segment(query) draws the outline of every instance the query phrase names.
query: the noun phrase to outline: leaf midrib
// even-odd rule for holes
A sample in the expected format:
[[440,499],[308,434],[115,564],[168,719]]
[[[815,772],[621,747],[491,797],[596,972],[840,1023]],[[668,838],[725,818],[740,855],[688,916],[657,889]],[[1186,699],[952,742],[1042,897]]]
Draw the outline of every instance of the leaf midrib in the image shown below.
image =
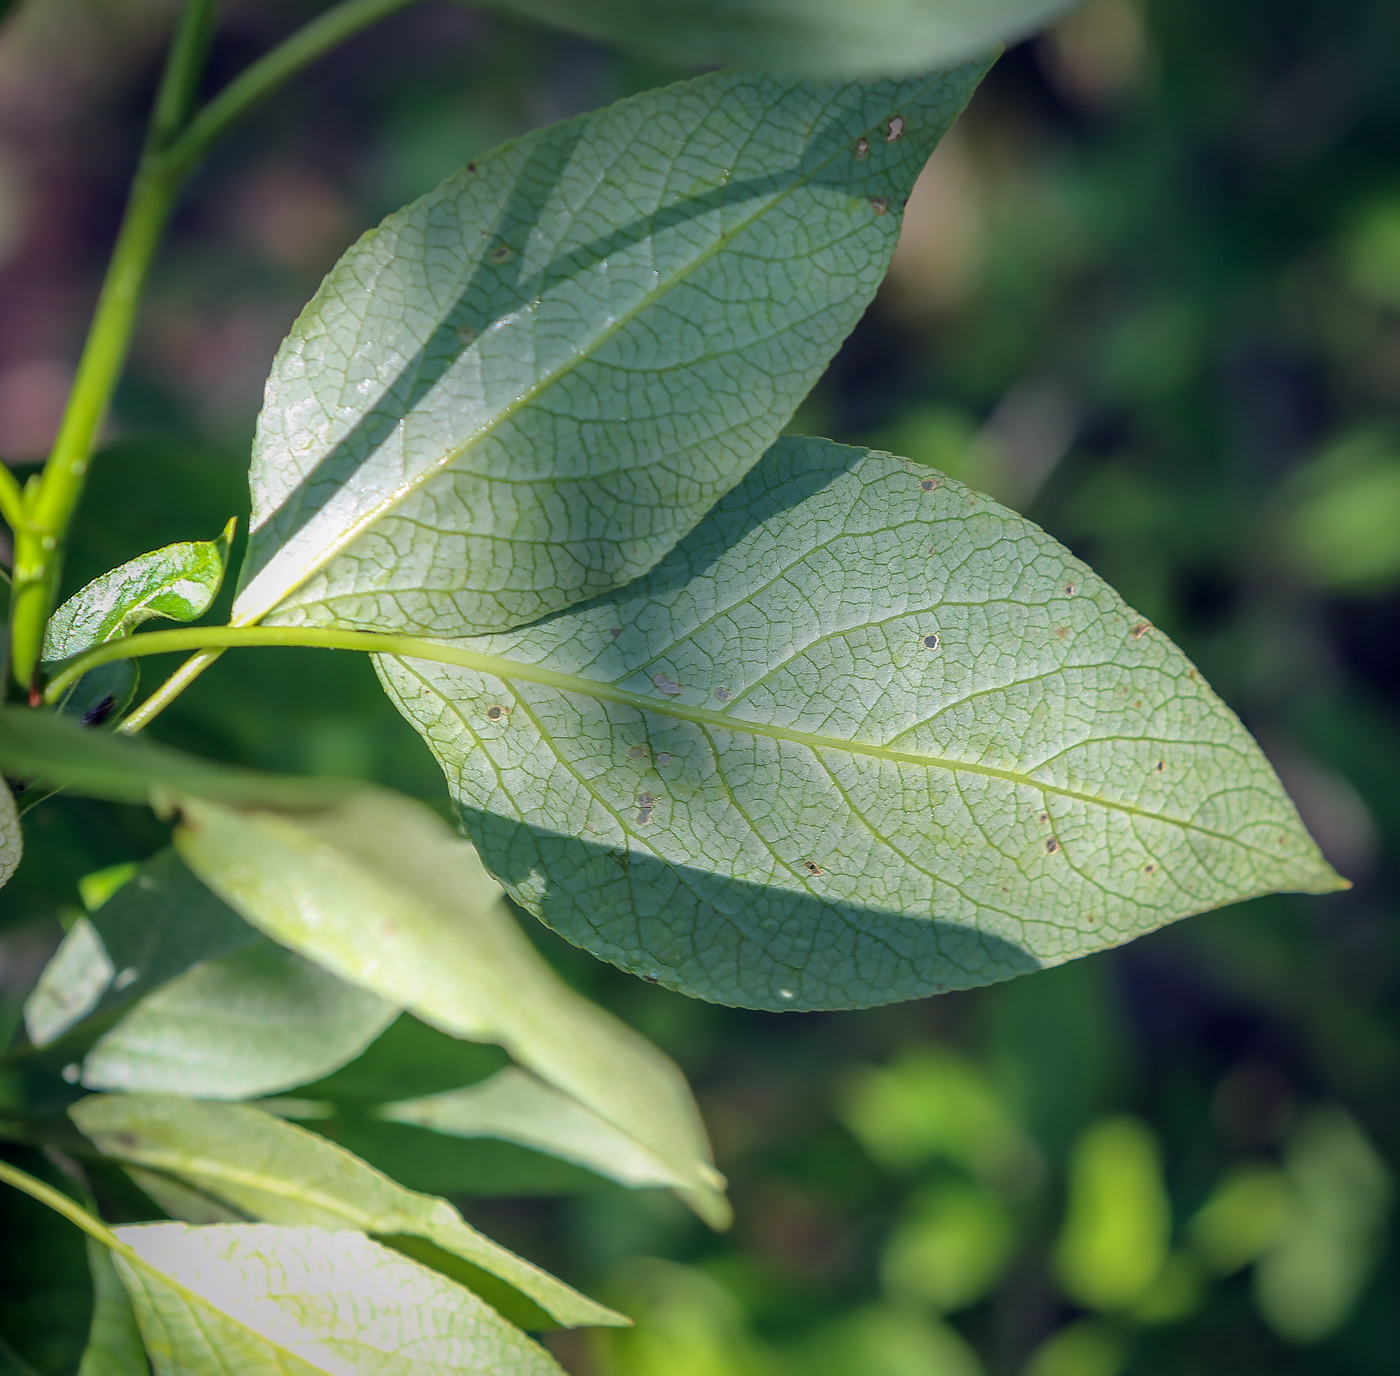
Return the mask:
[[[325,568],[365,530],[389,514],[550,387],[589,360],[620,331],[808,182],[840,156],[848,139],[821,162],[816,164],[735,226],[653,288],[558,367],[545,375],[534,385],[493,415],[489,420],[458,445],[396,489],[344,531],[339,538],[326,545],[265,610],[232,618],[233,625],[250,625],[271,614],[311,578]],[[945,74],[941,72],[910,93],[911,101],[924,93]],[[880,127],[879,119],[853,136],[869,135]]]

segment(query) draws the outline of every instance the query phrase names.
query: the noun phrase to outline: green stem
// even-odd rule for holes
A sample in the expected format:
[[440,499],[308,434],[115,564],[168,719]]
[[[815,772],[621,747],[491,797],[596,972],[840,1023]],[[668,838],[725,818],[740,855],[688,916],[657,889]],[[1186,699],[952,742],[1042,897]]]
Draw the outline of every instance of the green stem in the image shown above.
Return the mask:
[[166,165],[181,172],[190,168],[232,123],[310,64],[357,33],[417,0],[344,0],[303,27],[232,80],[191,122],[166,150]]
[[211,665],[221,656],[223,650],[215,649],[194,654],[136,709],[127,715],[118,728],[119,733],[129,735],[137,733],[153,720]]
[[33,500],[22,507],[16,539],[10,639],[12,672],[21,689],[30,688],[41,653],[44,631],[58,588],[65,537],[84,485],[89,456],[106,414],[128,351],[142,289],[157,244],[173,206],[180,179],[161,164],[162,145],[189,108],[207,46],[215,0],[187,0],[170,50],[135,179],[58,433]]
[[24,520],[24,501],[22,491],[17,480],[7,466],[0,462],[0,515],[10,527],[13,532],[18,532]]
[[25,1172],[0,1160],[0,1179],[49,1207],[108,1248],[127,1254],[129,1250],[104,1224],[66,1195]]

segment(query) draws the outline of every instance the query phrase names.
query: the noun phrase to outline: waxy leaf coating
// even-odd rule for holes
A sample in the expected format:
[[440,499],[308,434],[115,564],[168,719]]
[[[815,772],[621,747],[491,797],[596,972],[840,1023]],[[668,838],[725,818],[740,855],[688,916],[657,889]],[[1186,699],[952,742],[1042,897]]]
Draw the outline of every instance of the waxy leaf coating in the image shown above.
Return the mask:
[[836,84],[723,72],[655,91],[528,135],[486,154],[362,238],[333,270],[280,349],[268,383],[253,456],[250,546],[233,619],[451,636],[514,627],[624,583],[651,567],[761,457],[874,296],[896,244],[903,204],[932,149],[972,92],[986,63],[912,78]]
[[705,999],[772,1010],[864,1006],[995,981],[1115,945],[1189,914],[1273,890],[1329,891],[1339,887],[1257,746],[1182,654],[1087,568],[1036,526],[958,483],[904,461],[816,440],[786,438],[651,575],[590,604],[518,632],[458,642],[484,655],[482,672],[399,658],[380,661],[387,687],[439,757],[469,833],[510,894],[571,940],[624,968]]

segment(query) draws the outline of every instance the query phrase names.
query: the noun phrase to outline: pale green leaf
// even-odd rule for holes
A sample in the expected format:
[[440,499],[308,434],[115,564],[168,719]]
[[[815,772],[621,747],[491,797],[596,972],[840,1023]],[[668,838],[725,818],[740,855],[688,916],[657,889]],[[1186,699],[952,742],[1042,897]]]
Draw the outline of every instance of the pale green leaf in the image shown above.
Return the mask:
[[262,939],[246,949],[198,964],[146,997],[98,1040],[83,1062],[80,1082],[90,1089],[169,1092],[223,1100],[271,1094],[321,1078],[358,1056],[397,1017],[399,1009],[359,985],[349,983],[294,953]]
[[113,1263],[105,1247],[90,1238],[87,1242],[87,1254],[93,1282],[94,1303],[88,1341],[76,1376],[148,1376],[149,1368],[132,1305]]
[[632,1187],[660,1186],[684,1188],[687,1182],[667,1167],[664,1161],[572,1098],[518,1067],[508,1067],[479,1084],[382,1106],[377,1115],[384,1119],[465,1138],[489,1137],[514,1142],[569,1161]]
[[[106,800],[138,803],[161,802],[167,790],[230,802],[294,808],[321,805],[343,791],[345,786],[314,780],[271,777],[203,761],[148,742],[88,730],[57,713],[0,705],[0,769],[6,774]],[[8,835],[0,812],[0,836]]]
[[444,1276],[356,1232],[256,1224],[191,1227],[177,1222],[117,1227],[114,1259],[135,1307],[141,1331],[158,1376],[399,1376],[560,1376],[560,1369],[544,1351],[468,1290]]
[[68,1109],[80,1129],[106,1155],[149,1172],[164,1172],[253,1219],[280,1224],[354,1229],[385,1238],[410,1237],[426,1241],[467,1265],[457,1277],[510,1318],[530,1328],[626,1323],[622,1317],[596,1303],[472,1229],[447,1201],[407,1190],[344,1149],[315,1134],[252,1106],[203,1103],[164,1095],[93,1096]]
[[776,70],[831,75],[924,71],[972,56],[996,44],[1024,37],[1074,5],[1075,0],[832,0],[484,0],[495,7],[583,33],[688,66],[749,64]]
[[51,959],[24,1007],[27,1032],[35,1046],[45,1046],[91,1016],[109,1024],[135,1002],[204,961],[214,960],[266,939],[200,883],[172,851],[164,851],[146,863],[89,917],[76,921]]
[[1339,886],[1254,742],[1181,653],[1063,547],[1018,515],[925,468],[818,440],[787,438],[653,574],[593,603],[518,632],[455,642],[481,658],[481,671],[410,660],[382,660],[385,684],[440,759],[470,836],[513,897],[571,940],[626,969],[703,998],[772,1010],[871,1005],[995,981],[1117,944],[1189,914],[1273,890],[1331,891]]
[[528,135],[486,154],[363,238],[334,269],[283,345],[270,376],[253,457],[251,541],[234,619],[455,635],[519,625],[630,580],[651,566],[760,458],[872,299],[897,241],[903,204],[928,156],[987,68],[981,63],[907,80],[838,84],[720,73],[652,92]]
[[97,578],[67,600],[53,614],[46,628],[43,657],[48,663],[73,657],[93,647],[130,634],[139,625],[155,617],[189,623],[209,610],[222,584],[235,522],[231,520],[217,540],[178,543],[144,554]]
[[0,777],[0,887],[5,884],[18,866],[23,850],[21,829],[17,811],[13,798],[4,780]]
[[347,980],[365,986],[453,1036],[501,1044],[520,1064],[594,1111],[660,1159],[685,1185],[686,1200],[714,1222],[728,1215],[697,1110],[679,1070],[649,1042],[565,986],[519,930],[473,848],[423,805],[379,790],[363,788],[324,812],[292,814],[230,809],[207,801],[185,800],[176,843],[188,865],[221,897],[269,935]]

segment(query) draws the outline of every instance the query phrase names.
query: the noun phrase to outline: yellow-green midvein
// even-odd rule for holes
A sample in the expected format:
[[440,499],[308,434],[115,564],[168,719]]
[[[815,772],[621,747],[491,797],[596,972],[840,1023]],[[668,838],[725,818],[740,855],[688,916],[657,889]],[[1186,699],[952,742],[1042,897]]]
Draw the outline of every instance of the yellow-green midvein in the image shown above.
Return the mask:
[[1235,838],[1190,821],[1039,780],[1023,772],[819,734],[732,716],[726,712],[647,696],[604,682],[454,645],[382,633],[307,627],[226,626],[150,632],[110,642],[72,660],[51,680],[44,699],[52,705],[85,673],[116,660],[165,653],[276,646],[344,649],[453,665],[506,681],[528,681],[563,692],[627,706],[641,712],[802,745],[813,750],[860,755],[892,763],[942,769],[994,778],[1049,794],[1174,826],[1248,849],[1258,849]]

